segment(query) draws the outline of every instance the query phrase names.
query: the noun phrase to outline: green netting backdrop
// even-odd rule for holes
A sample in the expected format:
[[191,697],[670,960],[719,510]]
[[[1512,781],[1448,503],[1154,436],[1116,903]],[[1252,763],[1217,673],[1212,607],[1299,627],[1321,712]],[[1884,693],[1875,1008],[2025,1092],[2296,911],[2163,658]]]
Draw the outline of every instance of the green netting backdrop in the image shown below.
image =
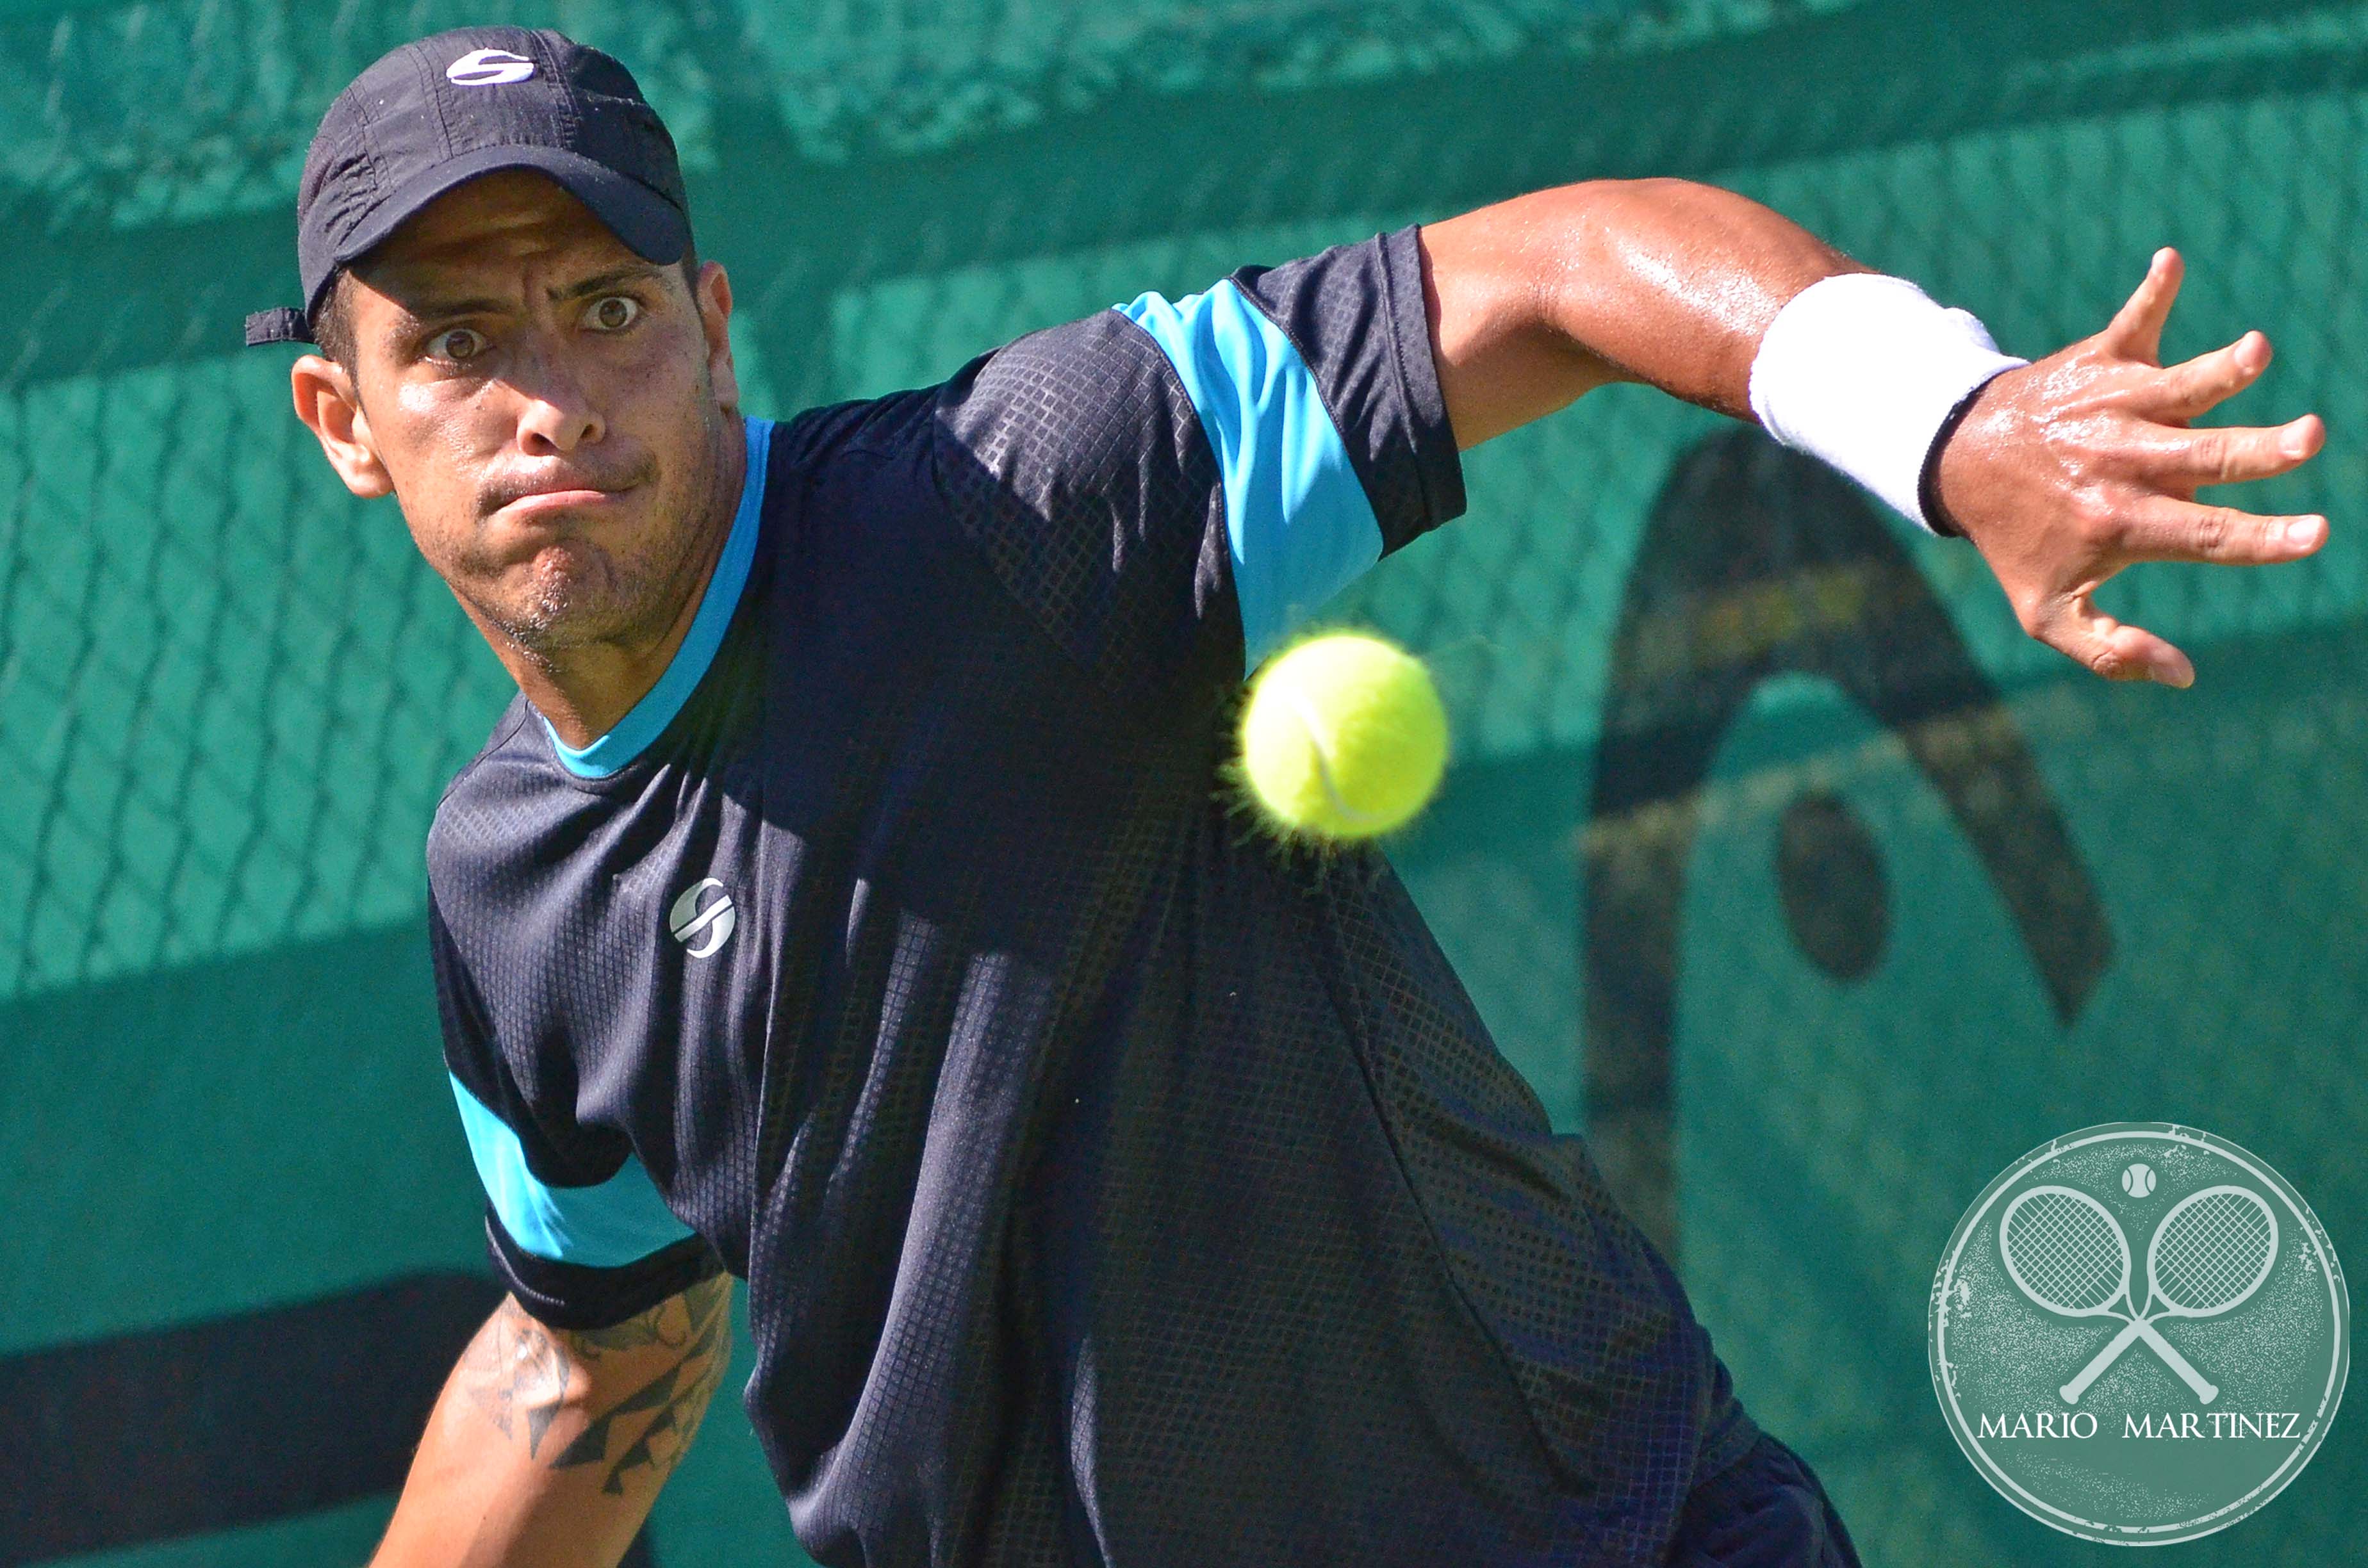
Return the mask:
[[[480,1269],[475,1184],[441,1076],[421,932],[425,824],[509,688],[386,506],[350,502],[287,409],[286,355],[235,347],[240,313],[293,297],[291,196],[305,142],[328,97],[383,49],[436,28],[495,19],[555,24],[632,64],[682,144],[702,250],[734,271],[743,381],[757,413],[921,384],[1023,330],[1569,178],[1669,172],[1728,183],[1987,319],[2006,346],[2034,355],[2100,326],[2166,241],[2192,258],[2173,353],[2268,327],[2281,358],[2232,416],[2328,415],[2328,452],[2260,504],[2333,515],[2335,540],[2310,563],[2265,573],[2140,569],[2107,597],[2194,653],[2192,693],[2105,687],[2022,639],[1977,558],[1881,518],[1873,555],[1736,576],[1750,529],[1684,511],[1682,474],[1741,463],[1776,527],[1815,534],[1817,486],[1732,444],[1711,416],[1622,388],[1467,455],[1471,514],[1386,565],[1332,608],[1432,654],[1457,721],[1458,762],[1440,806],[1393,852],[1499,1039],[1564,1128],[1599,1131],[1606,1168],[1672,1252],[1752,1411],[1822,1471],[1872,1563],[2055,1564],[2102,1557],[2009,1508],[1956,1453],[1930,1389],[1922,1316],[1932,1270],[1957,1215],[1997,1169],[2048,1135],[2106,1119],[2186,1120],[2253,1148],[2312,1199],[2340,1250],[2368,1258],[2368,1093],[2354,1068],[2368,997],[2360,917],[2368,896],[2367,277],[2368,7],[2202,0],[1217,0],[290,4],[285,0],[0,0],[0,1365],[320,1301],[402,1277]],[[800,1562],[737,1404],[724,1400],[655,1516],[650,1552],[666,1564]],[[2353,1556],[2368,1448],[2353,1418],[2270,1509],[2180,1553],[2182,1562],[2320,1564]],[[360,1562],[388,1501],[257,1503],[240,1524],[74,1558],[121,1565]],[[1887,600],[1849,587],[1894,557],[1954,635],[1984,696],[1903,730],[1831,674],[1835,658],[1890,690],[1918,690],[1923,653],[1885,642]],[[1695,776],[1643,801],[1602,789],[1675,725],[1706,748]],[[0,1503],[0,1562],[30,1562],[74,1536],[23,1495]],[[1589,995],[1589,977],[1624,965],[1663,976],[1663,1014],[1638,1018]],[[235,1492],[250,1450],[227,1428],[197,1461]],[[72,1464],[140,1486],[132,1460],[97,1444]]]

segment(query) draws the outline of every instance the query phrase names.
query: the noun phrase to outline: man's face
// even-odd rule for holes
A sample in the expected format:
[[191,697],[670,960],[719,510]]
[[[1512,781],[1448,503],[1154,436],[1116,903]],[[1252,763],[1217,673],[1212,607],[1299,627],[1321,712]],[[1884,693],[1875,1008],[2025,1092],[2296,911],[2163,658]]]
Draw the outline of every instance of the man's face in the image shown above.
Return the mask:
[[536,173],[507,171],[478,178],[436,200],[357,264],[344,289],[356,354],[350,372],[315,356],[298,362],[297,406],[356,494],[395,494],[420,551],[480,623],[539,659],[595,643],[645,644],[662,638],[683,607],[714,544],[714,524],[732,505],[723,494],[738,397],[724,326],[731,298],[721,267],[707,264],[695,292],[674,265],[652,265],[631,251],[572,195]]

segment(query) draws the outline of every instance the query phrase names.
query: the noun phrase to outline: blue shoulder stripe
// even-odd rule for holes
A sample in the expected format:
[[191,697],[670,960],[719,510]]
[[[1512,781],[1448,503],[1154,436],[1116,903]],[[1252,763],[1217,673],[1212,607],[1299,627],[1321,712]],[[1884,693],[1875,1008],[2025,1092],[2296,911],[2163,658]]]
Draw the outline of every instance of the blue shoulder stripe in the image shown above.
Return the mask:
[[628,765],[655,741],[677,714],[709,667],[730,623],[753,563],[760,524],[772,422],[749,416],[746,421],[747,468],[742,495],[723,552],[712,574],[692,624],[661,677],[612,729],[580,749],[568,746],[542,722],[561,764],[580,778],[606,778]]
[[1328,598],[1380,560],[1383,537],[1372,505],[1308,367],[1287,336],[1229,280],[1174,302],[1153,291],[1116,309],[1148,332],[1174,365],[1218,460],[1225,502],[1227,532],[1248,665],[1254,666]]
[[518,1136],[453,1076],[452,1087],[476,1168],[501,1226],[520,1247],[541,1258],[590,1267],[617,1267],[634,1263],[694,1233],[668,1210],[643,1166],[631,1155],[618,1174],[596,1187],[554,1188],[542,1183],[529,1168]]

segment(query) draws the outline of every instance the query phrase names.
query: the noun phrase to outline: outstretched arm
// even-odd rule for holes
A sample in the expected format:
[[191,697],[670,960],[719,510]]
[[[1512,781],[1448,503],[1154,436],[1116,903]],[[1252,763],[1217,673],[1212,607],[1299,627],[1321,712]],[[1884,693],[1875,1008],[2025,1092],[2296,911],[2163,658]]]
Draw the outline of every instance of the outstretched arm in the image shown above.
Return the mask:
[[[2194,502],[2199,486],[2268,477],[2292,470],[2320,449],[2325,429],[2315,415],[2270,428],[2189,429],[2188,424],[2253,382],[2270,362],[2270,343],[2259,333],[2174,368],[2159,365],[2159,337],[2182,275],[2176,252],[2158,252],[2138,291],[2102,332],[1983,386],[1938,451],[1930,490],[1942,523],[1969,537],[1991,566],[2026,632],[2110,677],[2189,685],[2192,666],[2161,637],[2103,614],[2093,593],[2120,568],[2144,559],[2264,564],[2306,556],[2326,540],[2323,517],[2260,517]],[[1736,417],[1751,417],[1752,373],[1763,336],[1783,308],[1814,283],[1863,268],[1770,210],[1732,193],[1678,180],[1588,182],[1527,195],[1422,228],[1427,305],[1449,418],[1465,449],[1554,410],[1608,381],[1642,381]]]
[[697,1428],[729,1358],[730,1277],[718,1275],[614,1327],[576,1332],[549,1328],[508,1298],[472,1341],[439,1397],[373,1568],[606,1568],[620,1560]]

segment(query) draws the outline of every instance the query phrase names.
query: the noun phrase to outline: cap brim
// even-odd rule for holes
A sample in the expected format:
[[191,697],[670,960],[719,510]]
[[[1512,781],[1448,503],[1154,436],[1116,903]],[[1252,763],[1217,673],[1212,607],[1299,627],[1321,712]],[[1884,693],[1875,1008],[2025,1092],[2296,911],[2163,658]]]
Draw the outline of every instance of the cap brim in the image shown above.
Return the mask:
[[[691,238],[688,216],[670,201],[639,181],[575,153],[541,146],[518,145],[480,149],[437,165],[390,193],[335,249],[334,262],[341,267],[354,262],[391,236],[404,222],[443,195],[485,175],[510,169],[527,169],[543,174],[583,201],[622,243],[643,259],[658,265],[678,261],[688,253]],[[318,306],[317,299],[308,302],[308,311]]]

